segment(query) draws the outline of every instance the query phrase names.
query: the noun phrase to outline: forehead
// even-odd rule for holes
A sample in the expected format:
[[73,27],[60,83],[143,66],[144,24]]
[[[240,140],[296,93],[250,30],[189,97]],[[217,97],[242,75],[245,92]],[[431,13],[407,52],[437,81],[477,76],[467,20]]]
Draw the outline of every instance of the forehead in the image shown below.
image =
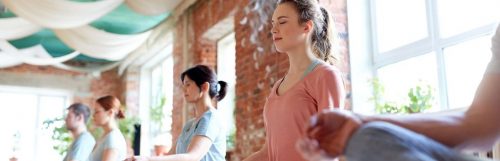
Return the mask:
[[297,17],[298,16],[298,12],[297,14],[295,7],[292,3],[288,2],[286,2],[284,3],[278,4],[275,10],[274,11],[272,19],[275,20],[276,20],[281,17],[284,16],[291,18]]
[[185,75],[183,81],[183,83],[193,82],[192,81],[189,77],[190,76]]
[[74,109],[72,108],[67,108],[67,113],[70,114],[74,114]]
[[98,102],[95,102],[95,105],[93,109],[94,111],[99,110],[104,110],[104,106],[103,108]]

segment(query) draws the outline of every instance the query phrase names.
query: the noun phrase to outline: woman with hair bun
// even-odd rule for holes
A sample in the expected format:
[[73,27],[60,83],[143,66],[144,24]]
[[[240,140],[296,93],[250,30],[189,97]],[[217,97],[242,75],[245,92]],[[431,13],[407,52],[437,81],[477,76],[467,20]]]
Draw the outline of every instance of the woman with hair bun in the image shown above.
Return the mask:
[[184,98],[188,103],[194,106],[195,117],[192,119],[186,122],[176,144],[176,154],[165,156],[156,156],[152,157],[136,156],[127,160],[171,161],[225,161],[226,145],[226,135],[224,121],[223,123],[224,117],[220,112],[219,107],[215,107],[213,102],[220,101],[225,97],[227,89],[227,83],[223,81],[218,81],[215,73],[208,67],[204,65],[198,65],[185,71],[181,74],[182,86]]
[[90,161],[115,161],[122,160],[126,159],[127,147],[125,139],[118,127],[117,120],[125,118],[123,111],[120,109],[121,105],[119,99],[114,96],[105,96],[96,100],[93,116],[93,123],[98,127],[102,128],[104,132],[103,136],[99,139],[90,157]]

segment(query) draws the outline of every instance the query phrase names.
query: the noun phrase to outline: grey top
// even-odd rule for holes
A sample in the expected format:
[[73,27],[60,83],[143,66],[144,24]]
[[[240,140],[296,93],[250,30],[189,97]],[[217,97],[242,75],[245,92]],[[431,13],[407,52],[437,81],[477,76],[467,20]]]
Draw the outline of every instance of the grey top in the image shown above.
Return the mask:
[[73,160],[82,161],[87,161],[93,149],[95,144],[95,140],[93,137],[89,132],[85,131],[80,134],[74,141],[70,146],[65,157],[64,157],[63,161],[69,161]]
[[226,136],[225,127],[222,116],[217,110],[209,110],[202,115],[202,116],[197,123],[195,119],[192,119],[185,124],[183,129],[177,141],[176,154],[187,153],[188,147],[191,141],[194,136],[203,136],[208,138],[212,141],[212,145],[207,153],[200,161],[225,161],[226,145]]
[[126,142],[124,137],[118,129],[115,129],[111,131],[100,140],[97,144],[91,155],[90,160],[91,161],[101,161],[105,150],[112,149],[116,150],[118,156],[118,160],[122,161],[126,159],[127,149],[127,147]]

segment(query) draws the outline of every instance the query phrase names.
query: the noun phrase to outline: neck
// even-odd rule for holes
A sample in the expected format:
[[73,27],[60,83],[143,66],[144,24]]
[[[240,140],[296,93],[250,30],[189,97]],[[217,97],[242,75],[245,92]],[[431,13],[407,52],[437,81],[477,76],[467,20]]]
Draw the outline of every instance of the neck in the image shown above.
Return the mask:
[[215,109],[212,104],[212,103],[211,99],[207,96],[203,96],[201,99],[196,102],[195,107],[195,116],[198,120],[201,116],[202,114],[208,110],[213,109]]
[[292,74],[293,75],[303,73],[310,64],[316,59],[311,49],[307,47],[306,48],[307,44],[306,43],[302,46],[299,46],[287,52],[287,53],[289,60],[289,67],[288,74]]
[[104,133],[106,134],[113,130],[117,128],[116,122],[115,119],[110,119],[108,123],[106,123],[103,127]]
[[76,138],[81,134],[86,131],[87,131],[87,129],[85,125],[83,125],[85,124],[81,125],[78,127],[72,130],[70,130],[71,134],[72,134],[73,138]]

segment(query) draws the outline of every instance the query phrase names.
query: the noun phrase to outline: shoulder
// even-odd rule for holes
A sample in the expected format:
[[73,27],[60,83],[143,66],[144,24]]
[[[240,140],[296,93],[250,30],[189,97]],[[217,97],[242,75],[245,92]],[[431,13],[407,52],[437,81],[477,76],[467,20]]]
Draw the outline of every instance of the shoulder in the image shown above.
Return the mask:
[[95,143],[95,140],[93,136],[88,132],[83,132],[79,138],[79,140],[85,141],[87,142],[89,141]]
[[341,74],[340,70],[336,67],[325,63],[320,63],[313,71],[308,79],[309,82],[314,83],[318,83],[322,81],[331,81],[332,79],[336,80],[341,78]]
[[322,63],[318,64],[317,68],[316,68],[318,75],[327,74],[339,74],[340,72],[340,71],[337,67],[330,65],[326,63]]
[[220,119],[221,115],[220,111],[218,110],[209,110],[205,112],[200,119],[205,121],[216,120]]
[[125,139],[120,130],[118,129],[114,129],[116,130],[112,130],[108,135],[106,139],[106,140],[109,144],[110,142],[113,143],[120,143],[125,140]]
[[222,119],[223,121],[222,115],[219,110],[208,110],[202,115],[197,126],[199,127],[210,128],[218,127],[222,125],[223,124]]

